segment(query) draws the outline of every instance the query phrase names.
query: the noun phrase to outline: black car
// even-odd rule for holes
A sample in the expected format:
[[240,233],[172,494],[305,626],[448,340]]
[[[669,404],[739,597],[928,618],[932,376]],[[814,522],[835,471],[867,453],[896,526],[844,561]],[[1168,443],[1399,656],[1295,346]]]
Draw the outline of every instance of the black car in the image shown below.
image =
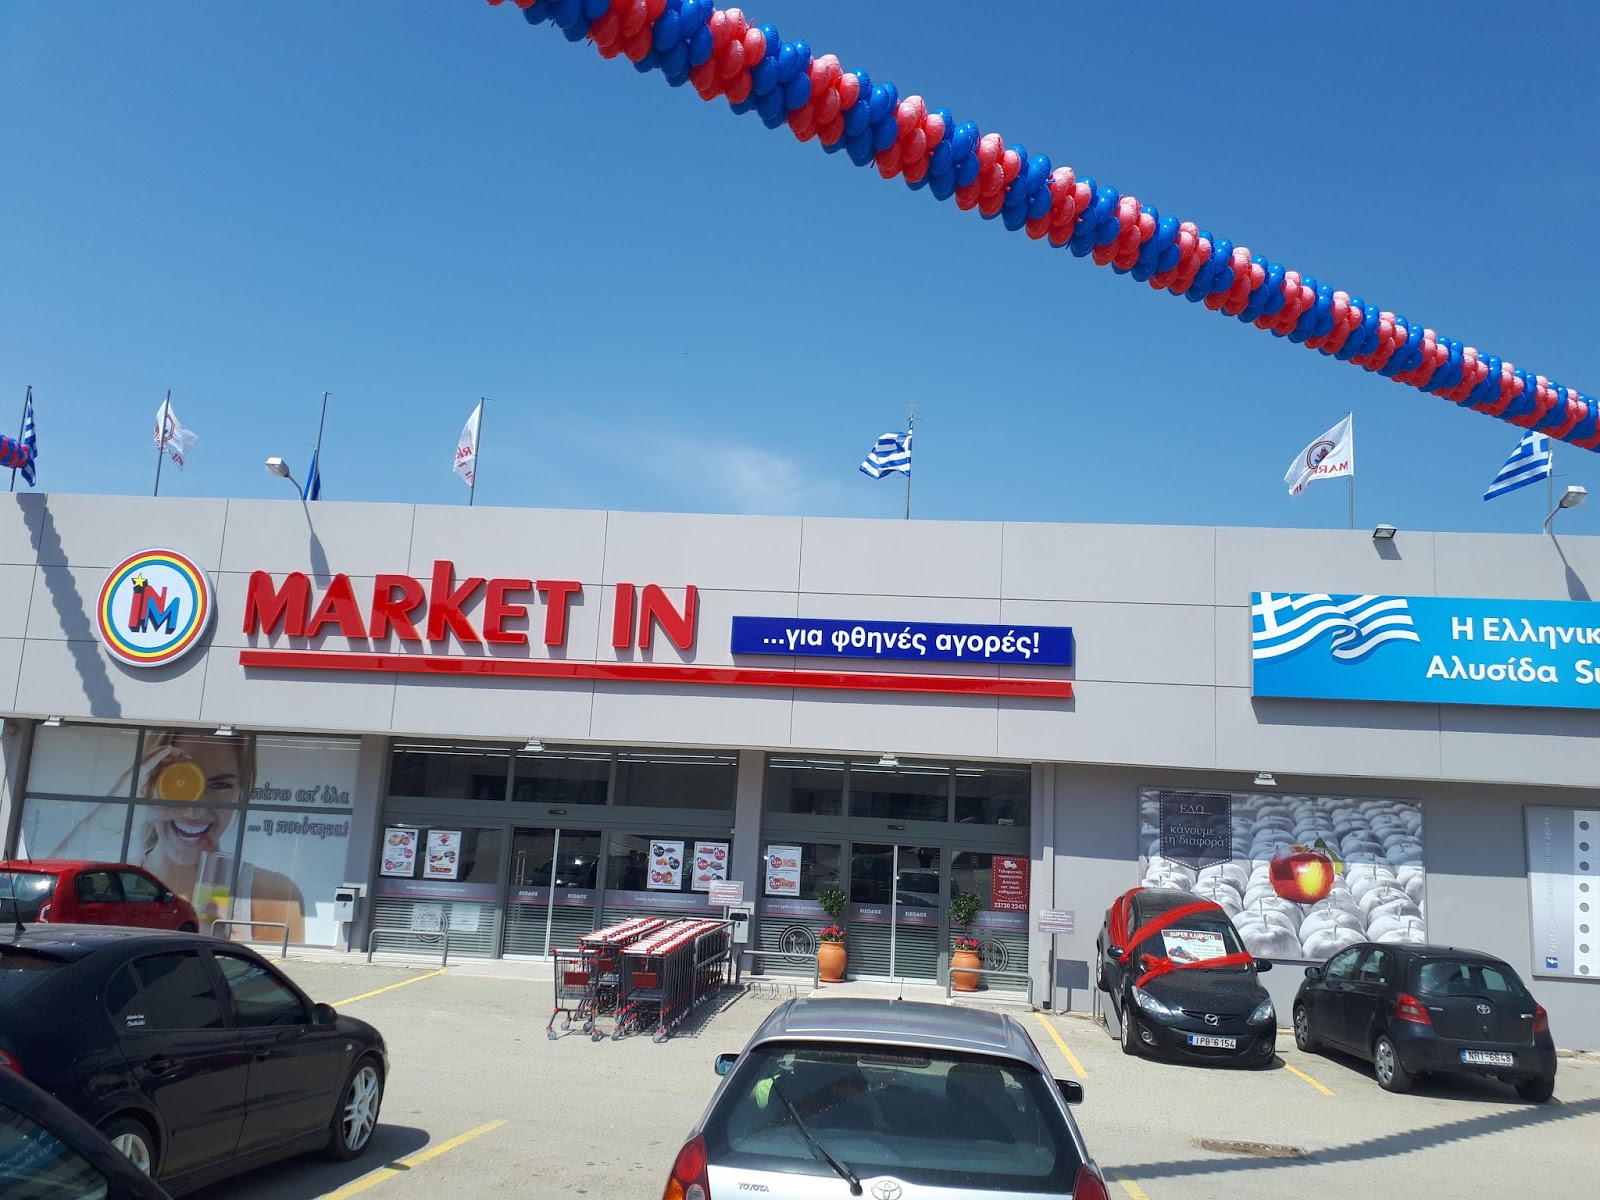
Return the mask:
[[1294,1002],[1293,1018],[1297,1047],[1309,1053],[1328,1045],[1372,1061],[1379,1084],[1388,1091],[1404,1092],[1418,1074],[1489,1074],[1512,1084],[1523,1099],[1542,1103],[1553,1095],[1557,1061],[1547,1015],[1509,965],[1487,954],[1450,947],[1361,943],[1346,949],[1321,966],[1308,967]]
[[168,1194],[135,1167],[88,1124],[48,1094],[10,1071],[0,1071],[0,1196],[22,1200],[27,1198],[73,1200],[168,1200]]
[[[1141,888],[1122,894],[1108,910],[1097,945],[1097,985],[1105,992],[1118,1019],[1120,1044],[1127,1055],[1150,1053],[1192,1062],[1229,1062],[1262,1067],[1274,1061],[1277,1020],[1270,997],[1257,979],[1272,963],[1248,958],[1235,928],[1222,907],[1181,890]],[[1183,906],[1196,910],[1172,924],[1140,936],[1150,923]],[[1179,970],[1167,967],[1232,957],[1246,959],[1216,966],[1184,965]]]
[[187,1190],[291,1155],[320,1150],[343,1160],[365,1150],[377,1120],[387,1069],[385,1043],[373,1027],[315,1003],[261,957],[238,944],[197,935],[87,926],[48,926],[21,931],[0,943],[0,1068],[9,1068],[54,1095],[170,1191]]

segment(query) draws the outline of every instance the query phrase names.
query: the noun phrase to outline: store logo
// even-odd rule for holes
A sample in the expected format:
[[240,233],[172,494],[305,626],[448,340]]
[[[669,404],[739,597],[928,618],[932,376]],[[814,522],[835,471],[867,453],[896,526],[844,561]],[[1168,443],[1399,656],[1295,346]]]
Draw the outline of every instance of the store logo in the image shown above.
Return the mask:
[[899,1200],[903,1193],[903,1188],[898,1182],[891,1180],[883,1180],[874,1185],[871,1195],[877,1200]]
[[110,572],[102,588],[97,606],[97,628],[102,641],[115,658],[134,667],[153,667],[176,661],[193,648],[204,634],[213,616],[214,604],[210,583],[203,572],[186,556],[167,549],[149,549],[129,557]]

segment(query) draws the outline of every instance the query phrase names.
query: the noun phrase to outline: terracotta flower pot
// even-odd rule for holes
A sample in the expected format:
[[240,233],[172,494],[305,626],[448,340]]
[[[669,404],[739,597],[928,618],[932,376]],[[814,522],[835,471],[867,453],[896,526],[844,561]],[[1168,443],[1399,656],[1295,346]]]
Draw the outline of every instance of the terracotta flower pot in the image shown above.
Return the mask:
[[975,973],[981,966],[981,959],[978,953],[968,950],[957,950],[952,953],[951,964],[952,969],[951,976],[953,990],[967,992],[978,990],[980,976]]
[[844,942],[824,941],[819,943],[818,952],[818,962],[821,981],[826,982],[843,982],[847,958]]

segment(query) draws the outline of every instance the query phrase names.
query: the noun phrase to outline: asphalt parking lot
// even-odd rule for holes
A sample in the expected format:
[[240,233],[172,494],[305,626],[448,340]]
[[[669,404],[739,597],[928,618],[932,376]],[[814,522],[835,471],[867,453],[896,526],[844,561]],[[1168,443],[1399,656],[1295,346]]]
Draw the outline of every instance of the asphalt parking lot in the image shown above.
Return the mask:
[[[714,1090],[713,1054],[740,1048],[776,1000],[741,994],[663,1045],[643,1037],[595,1043],[580,1035],[546,1040],[550,985],[524,979],[290,959],[284,966],[313,996],[378,1025],[390,1045],[393,1070],[378,1132],[368,1155],[352,1165],[296,1160],[194,1194],[202,1200],[450,1200],[469,1197],[578,1196],[655,1200],[684,1133]],[[1562,1059],[1554,1102],[1528,1106],[1492,1080],[1422,1085],[1405,1097],[1382,1093],[1367,1067],[1351,1059],[1300,1055],[1283,1034],[1278,1064],[1260,1071],[1194,1068],[1126,1058],[1103,1030],[1085,1018],[1030,1015],[1021,1018],[1062,1077],[1081,1076],[1088,1094],[1077,1119],[1118,1200],[1387,1192],[1423,1196],[1487,1195],[1501,1189],[1535,1191],[1545,1197],[1593,1197],[1600,1174],[1600,1058]],[[1298,1157],[1270,1157],[1206,1143],[1252,1143]]]

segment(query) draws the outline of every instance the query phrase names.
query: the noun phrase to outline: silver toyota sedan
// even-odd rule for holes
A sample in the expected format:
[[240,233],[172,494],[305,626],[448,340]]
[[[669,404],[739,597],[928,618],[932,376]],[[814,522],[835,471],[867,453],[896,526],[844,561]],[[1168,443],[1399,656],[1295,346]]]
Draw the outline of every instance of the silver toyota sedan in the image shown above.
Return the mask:
[[741,1195],[773,1200],[822,1200],[862,1196],[875,1200],[966,1200],[1041,1196],[1107,1200],[1105,1186],[1067,1106],[1082,1099],[1082,1085],[1054,1078],[1023,1026],[1012,1016],[938,1004],[862,999],[798,999],[777,1007],[740,1053],[718,1055],[715,1067],[724,1080],[678,1155],[664,1191],[664,1200],[727,1200]]

